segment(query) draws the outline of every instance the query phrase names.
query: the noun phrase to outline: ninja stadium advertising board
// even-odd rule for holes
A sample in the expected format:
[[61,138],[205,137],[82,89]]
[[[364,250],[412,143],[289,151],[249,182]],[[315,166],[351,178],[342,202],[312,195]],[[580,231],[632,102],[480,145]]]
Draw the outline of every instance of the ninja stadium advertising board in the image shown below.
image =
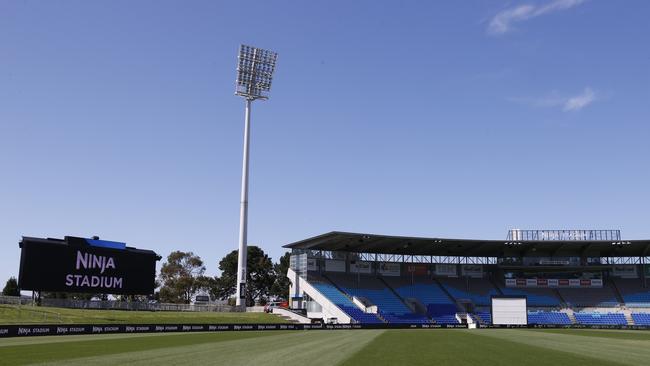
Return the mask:
[[19,275],[19,286],[21,290],[84,293],[124,294],[128,295],[144,294],[152,294],[155,287],[156,261],[161,258],[155,252],[128,247],[123,243],[101,240],[97,238],[89,239],[73,237],[66,237],[62,240],[58,239],[45,239],[24,237],[19,245],[21,249],[21,257]]

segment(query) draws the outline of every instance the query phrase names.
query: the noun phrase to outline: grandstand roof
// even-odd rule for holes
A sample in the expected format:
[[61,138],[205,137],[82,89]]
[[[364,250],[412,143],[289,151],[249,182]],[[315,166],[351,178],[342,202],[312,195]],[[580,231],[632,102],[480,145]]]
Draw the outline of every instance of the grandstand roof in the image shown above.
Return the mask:
[[327,233],[285,245],[284,248],[332,251],[404,255],[458,256],[477,257],[542,256],[631,257],[650,256],[650,240],[598,241],[579,240],[565,241],[557,240],[529,241],[486,240],[464,239],[410,237],[332,231]]

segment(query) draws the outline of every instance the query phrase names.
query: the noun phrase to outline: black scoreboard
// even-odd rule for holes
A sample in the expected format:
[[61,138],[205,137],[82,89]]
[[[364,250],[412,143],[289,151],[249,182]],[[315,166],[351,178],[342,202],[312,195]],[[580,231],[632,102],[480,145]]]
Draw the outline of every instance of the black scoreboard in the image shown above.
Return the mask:
[[96,239],[89,239],[67,236],[62,240],[24,237],[20,243],[21,253],[19,276],[19,286],[21,290],[86,293],[125,294],[152,294],[155,287],[156,263],[161,258],[155,252],[128,247],[123,243]]

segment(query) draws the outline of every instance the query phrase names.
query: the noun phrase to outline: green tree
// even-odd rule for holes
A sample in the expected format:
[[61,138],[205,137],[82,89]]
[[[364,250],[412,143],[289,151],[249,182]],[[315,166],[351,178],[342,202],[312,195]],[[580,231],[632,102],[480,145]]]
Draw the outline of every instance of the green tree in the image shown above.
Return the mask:
[[167,257],[167,261],[162,265],[160,277],[162,285],[160,292],[160,299],[163,302],[180,303],[189,303],[194,295],[200,288],[203,284],[202,278],[205,271],[205,267],[200,257],[191,252],[174,251]]
[[[273,264],[270,258],[266,255],[262,249],[256,246],[248,246],[247,253],[247,273],[246,306],[253,306],[257,301],[261,301],[269,296],[271,292],[271,288],[276,280],[276,275]],[[236,293],[236,285],[238,254],[238,250],[234,250],[224,257],[219,263],[219,269],[222,271],[221,276],[215,277],[210,288],[211,296],[224,300],[229,298]]]
[[290,282],[287,276],[287,272],[290,266],[290,259],[291,253],[287,252],[279,259],[278,263],[274,264],[274,268],[276,275],[276,280],[273,285],[271,289],[271,295],[287,300],[289,296],[289,288]]
[[20,296],[20,291],[18,285],[18,283],[15,277],[10,277],[7,281],[5,286],[2,292],[2,295],[7,296]]

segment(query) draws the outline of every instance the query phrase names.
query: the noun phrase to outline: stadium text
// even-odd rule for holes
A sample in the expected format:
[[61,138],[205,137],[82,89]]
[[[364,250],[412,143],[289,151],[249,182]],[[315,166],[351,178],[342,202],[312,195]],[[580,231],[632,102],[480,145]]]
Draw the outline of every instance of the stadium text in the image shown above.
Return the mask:
[[[123,286],[123,279],[122,277],[86,275],[74,274],[67,274],[65,278],[65,286],[70,287],[100,288],[109,289],[121,289]],[[84,253],[78,250],[76,258],[76,270],[87,269],[99,269],[101,275],[108,269],[116,269],[115,261],[113,257]]]
[[104,273],[107,268],[115,269],[115,262],[113,258],[100,255],[96,255],[88,253],[82,253],[81,251],[77,251],[76,269],[78,270],[82,268],[87,269],[91,269],[98,268],[101,270],[100,273]]

